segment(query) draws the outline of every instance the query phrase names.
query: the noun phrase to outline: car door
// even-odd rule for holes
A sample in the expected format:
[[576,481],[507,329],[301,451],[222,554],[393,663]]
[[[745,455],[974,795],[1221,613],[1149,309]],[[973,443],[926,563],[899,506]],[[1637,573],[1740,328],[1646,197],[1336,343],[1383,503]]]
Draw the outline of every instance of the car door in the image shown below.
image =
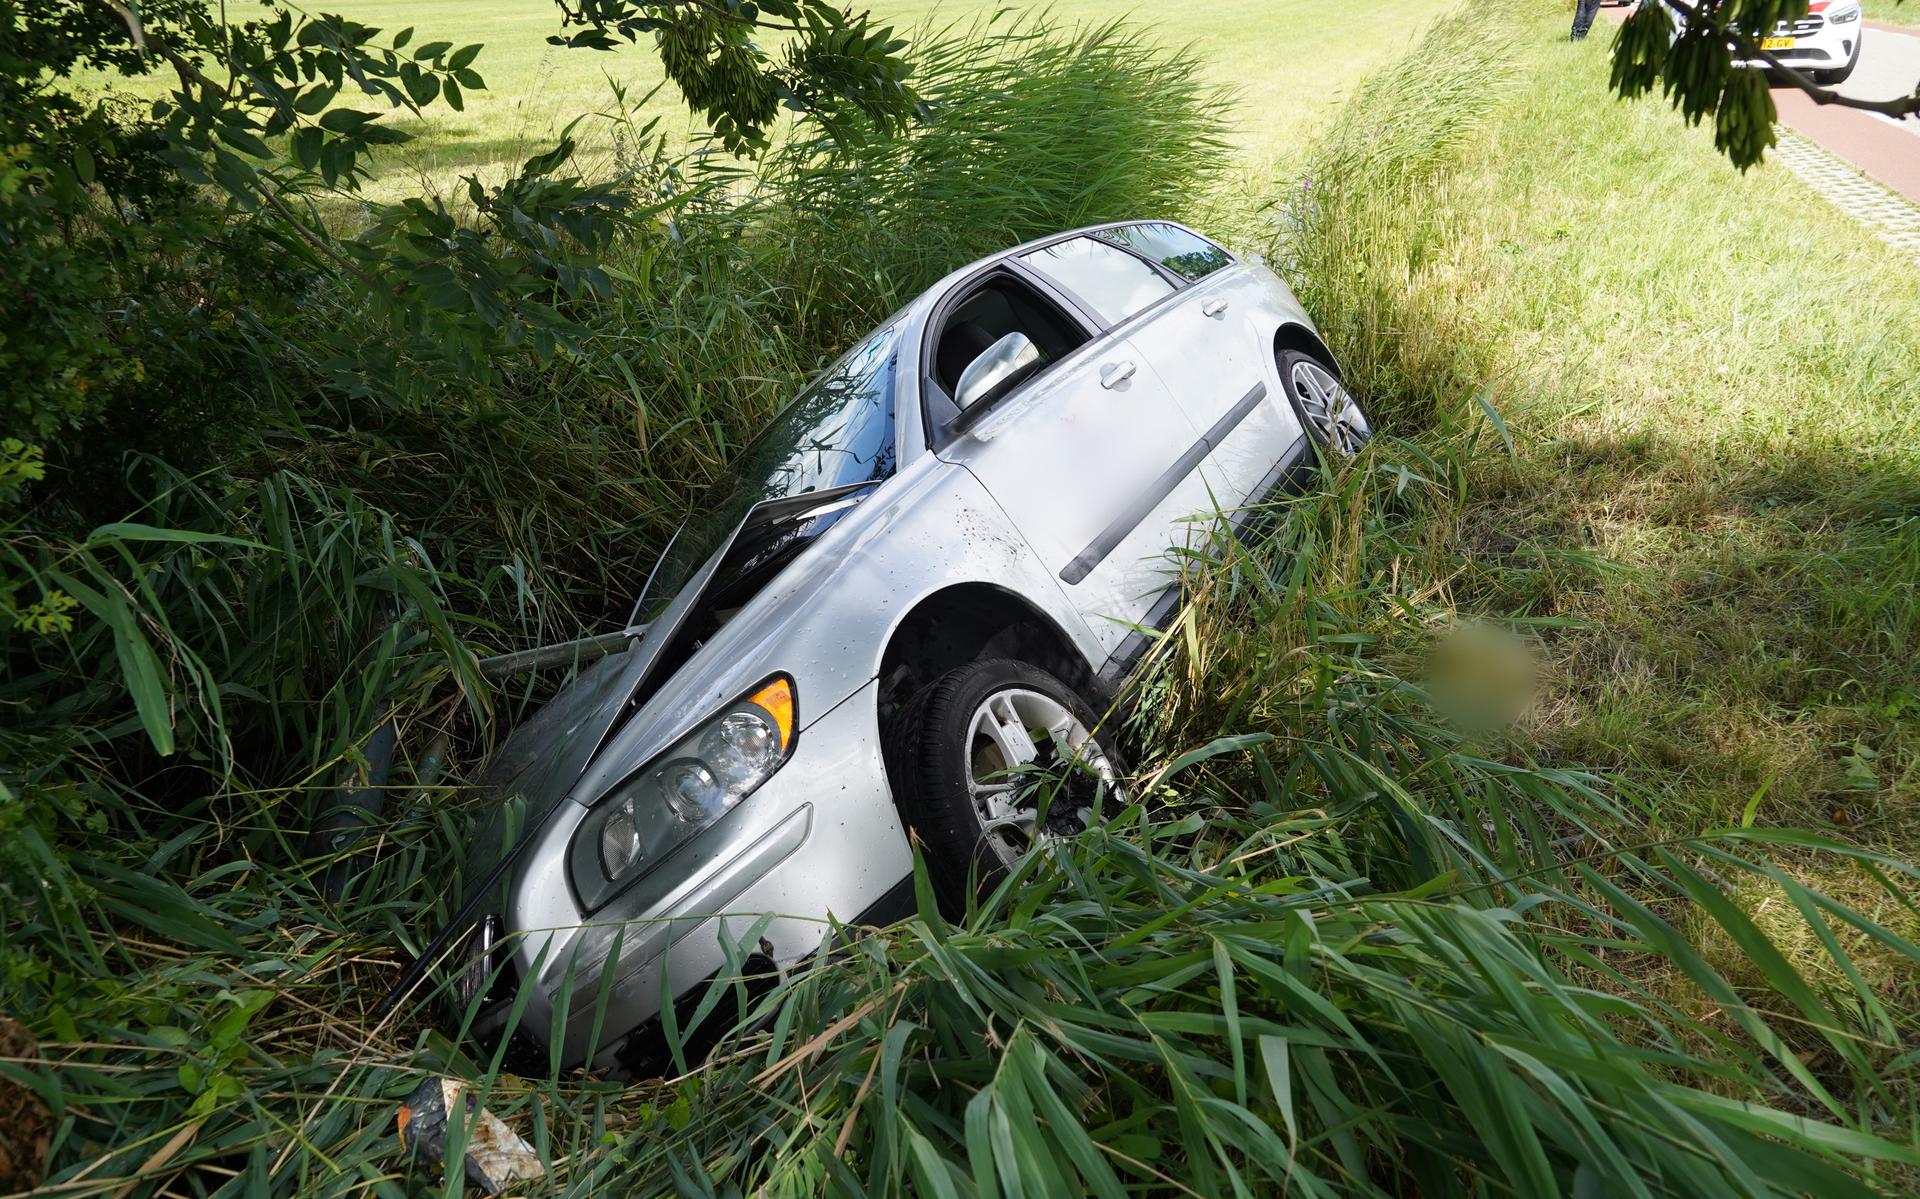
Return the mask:
[[1198,469],[1207,449],[1199,433],[1130,340],[1098,334],[1036,379],[963,427],[938,453],[972,471],[1058,582],[1108,654],[1118,647],[1178,573],[1167,550],[1186,541],[1189,515],[1209,509],[1206,482]]
[[1100,235],[1157,263],[1182,286],[1179,298],[1150,311],[1127,334],[1207,439],[1210,449],[1202,469],[1223,511],[1261,501],[1277,479],[1277,469],[1303,435],[1296,413],[1277,385],[1271,340],[1255,319],[1265,306],[1260,281],[1216,245],[1182,227],[1161,221],[1104,229]]

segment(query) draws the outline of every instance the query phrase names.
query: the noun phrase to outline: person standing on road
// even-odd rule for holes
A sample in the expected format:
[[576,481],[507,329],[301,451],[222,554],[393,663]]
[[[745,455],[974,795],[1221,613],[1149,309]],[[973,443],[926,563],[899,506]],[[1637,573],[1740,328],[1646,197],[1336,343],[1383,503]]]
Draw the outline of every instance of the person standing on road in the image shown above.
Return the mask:
[[1602,0],[1576,0],[1576,4],[1571,33],[1571,40],[1576,41],[1586,38],[1595,19]]

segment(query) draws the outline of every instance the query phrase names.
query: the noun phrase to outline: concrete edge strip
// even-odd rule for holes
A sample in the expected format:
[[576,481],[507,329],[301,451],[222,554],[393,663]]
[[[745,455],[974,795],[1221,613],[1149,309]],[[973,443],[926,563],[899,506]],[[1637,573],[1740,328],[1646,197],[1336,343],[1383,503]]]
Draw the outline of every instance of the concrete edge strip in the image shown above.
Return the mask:
[[1775,155],[1796,177],[1843,212],[1855,218],[1901,252],[1920,263],[1920,208],[1811,140],[1782,126]]

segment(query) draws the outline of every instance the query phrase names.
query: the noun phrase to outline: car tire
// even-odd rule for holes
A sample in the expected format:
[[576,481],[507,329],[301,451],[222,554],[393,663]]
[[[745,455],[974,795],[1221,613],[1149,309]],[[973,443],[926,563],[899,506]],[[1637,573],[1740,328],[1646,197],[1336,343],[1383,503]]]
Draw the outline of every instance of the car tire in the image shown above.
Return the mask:
[[[1052,797],[1042,838],[1074,835],[1116,807],[1115,782],[1121,775],[1121,759],[1113,739],[1081,694],[1049,673],[1016,659],[980,659],[951,671],[922,692],[901,715],[897,754],[909,787],[901,800],[902,815],[923,848],[931,881],[947,915],[959,915],[976,888],[1000,879],[1033,844],[1032,833],[1017,822],[1035,800],[1019,784],[1000,781],[1006,766],[1005,733],[1017,724],[1025,726],[1041,765],[1059,767],[1062,761],[1051,736],[1043,743],[1033,736],[1049,719],[1096,752],[1076,755],[1064,769],[1065,785]],[[983,727],[983,721],[995,721],[1001,735]],[[1072,811],[1061,811],[1061,799],[1075,805]],[[996,818],[1006,822],[996,830],[988,825]]]
[[1341,457],[1352,456],[1372,435],[1372,426],[1364,409],[1345,387],[1335,366],[1317,356],[1290,349],[1281,351],[1277,357],[1280,378],[1299,421],[1317,451],[1323,454]]
[[1814,82],[1822,86],[1833,86],[1843,83],[1852,75],[1859,59],[1858,53],[1845,66],[1829,70],[1812,72]]

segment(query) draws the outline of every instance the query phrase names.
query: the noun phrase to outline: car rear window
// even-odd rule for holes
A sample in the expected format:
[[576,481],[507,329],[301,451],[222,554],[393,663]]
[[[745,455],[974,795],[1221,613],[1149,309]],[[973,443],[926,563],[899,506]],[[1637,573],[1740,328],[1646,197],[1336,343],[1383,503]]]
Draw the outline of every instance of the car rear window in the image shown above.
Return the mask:
[[1116,324],[1172,293],[1175,287],[1145,262],[1116,246],[1082,235],[1022,255],[1022,260],[1071,292],[1090,307],[1108,324]]
[[1232,260],[1225,250],[1205,239],[1178,226],[1163,221],[1120,226],[1101,231],[1096,236],[1126,247],[1161,264],[1189,281],[1195,281],[1229,265]]

